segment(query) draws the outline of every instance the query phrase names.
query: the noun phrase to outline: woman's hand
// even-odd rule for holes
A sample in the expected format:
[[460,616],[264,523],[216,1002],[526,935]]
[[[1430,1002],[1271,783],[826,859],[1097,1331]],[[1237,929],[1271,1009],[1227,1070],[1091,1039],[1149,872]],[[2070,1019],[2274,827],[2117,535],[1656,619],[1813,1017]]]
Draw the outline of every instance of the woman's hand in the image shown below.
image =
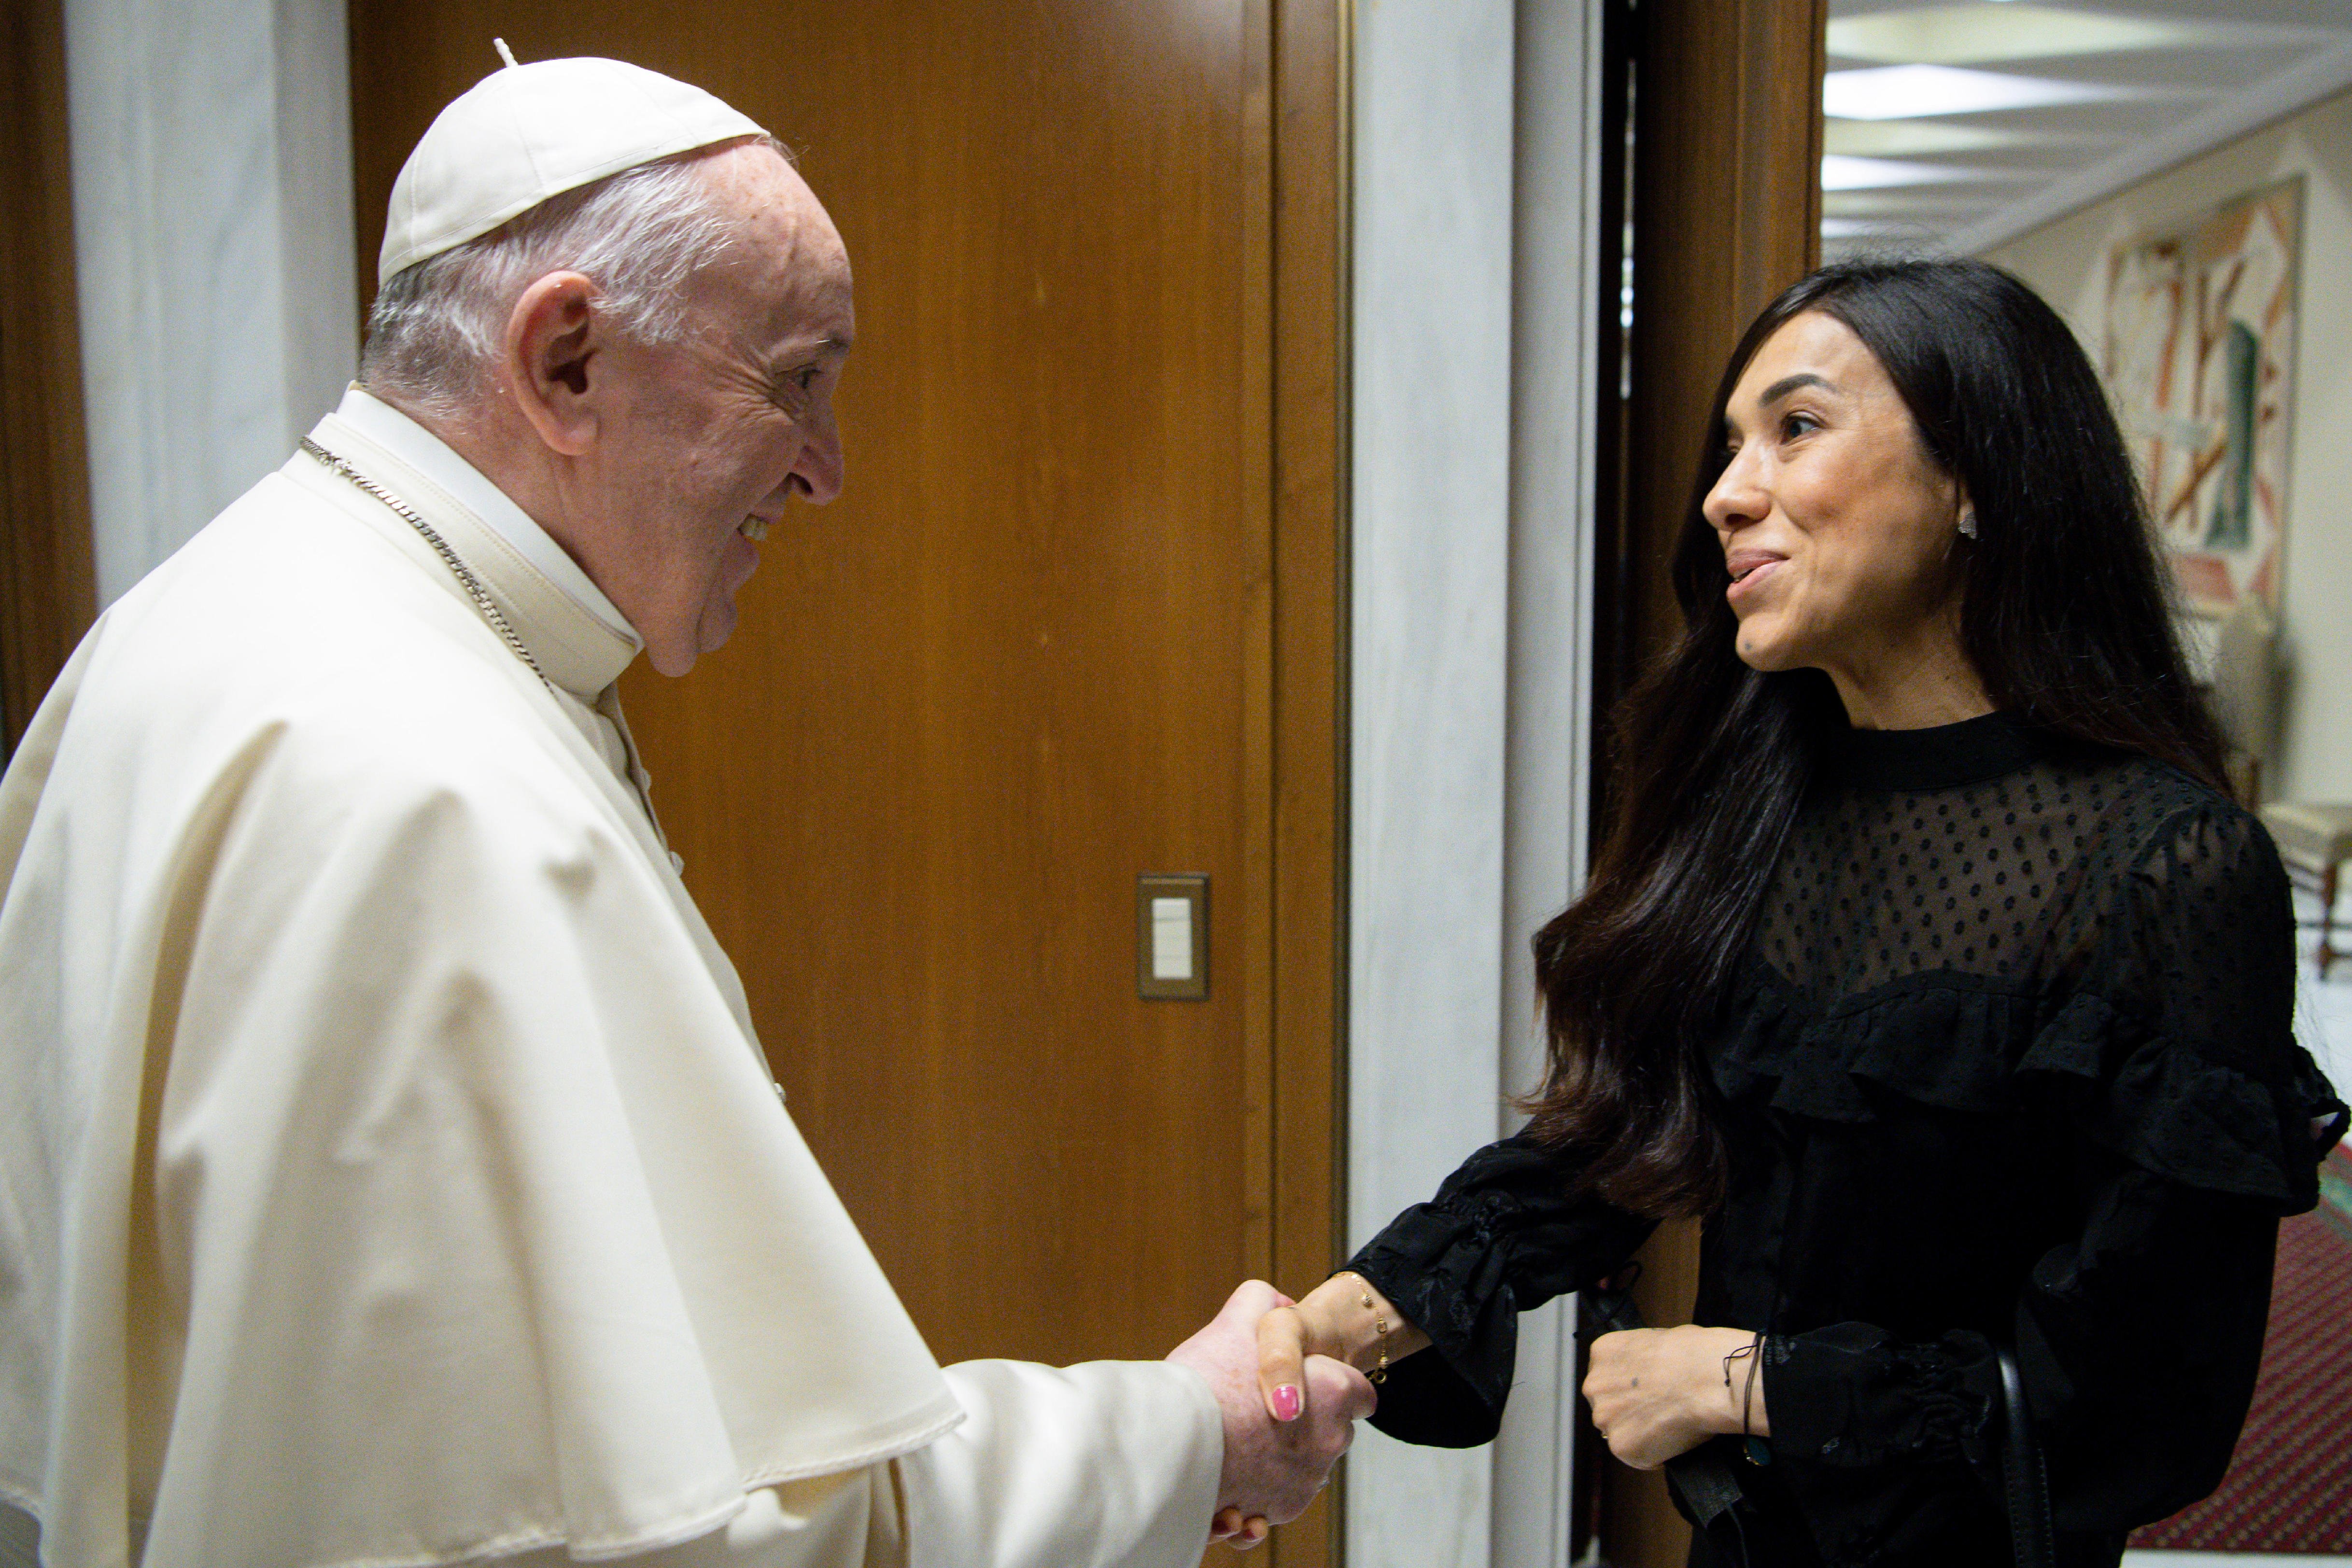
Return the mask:
[[1306,1384],[1313,1392],[1313,1416],[1284,1425],[1270,1420],[1257,1383],[1257,1324],[1266,1312],[1292,1306],[1290,1300],[1260,1281],[1239,1285],[1215,1318],[1166,1357],[1200,1375],[1217,1404],[1224,1435],[1217,1508],[1210,1523],[1210,1538],[1244,1550],[1266,1540],[1269,1524],[1295,1519],[1310,1505],[1351,1441],[1353,1422],[1372,1411],[1376,1396],[1364,1376],[1329,1358],[1311,1358],[1302,1368]]
[[1428,1345],[1428,1338],[1403,1319],[1383,1295],[1351,1271],[1333,1276],[1298,1302],[1265,1313],[1257,1330],[1262,1392],[1268,1411],[1278,1423],[1296,1420],[1306,1411],[1304,1365],[1307,1356],[1319,1354],[1339,1360],[1370,1375],[1381,1366],[1383,1349],[1390,1364]]
[[1247,1551],[1263,1542],[1270,1533],[1270,1522],[1263,1516],[1246,1515],[1238,1508],[1227,1507],[1219,1511],[1213,1520],[1210,1536],[1211,1542],[1223,1542],[1237,1551]]
[[[1593,1340],[1583,1392],[1592,1409],[1596,1427],[1616,1458],[1635,1469],[1652,1469],[1717,1435],[1739,1435],[1750,1370],[1746,1357],[1730,1362],[1727,1388],[1725,1358],[1756,1342],[1752,1331],[1686,1325],[1674,1328],[1633,1330],[1603,1334]],[[1747,1432],[1759,1437],[1769,1435],[1762,1370],[1759,1367]]]

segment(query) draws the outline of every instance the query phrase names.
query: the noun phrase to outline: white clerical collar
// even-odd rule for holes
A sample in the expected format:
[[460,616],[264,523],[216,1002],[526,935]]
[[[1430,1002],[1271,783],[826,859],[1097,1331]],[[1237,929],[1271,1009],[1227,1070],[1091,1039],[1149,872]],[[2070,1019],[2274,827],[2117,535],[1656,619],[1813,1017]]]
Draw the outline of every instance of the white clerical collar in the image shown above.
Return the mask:
[[[469,577],[489,598],[509,633],[521,643],[525,659],[553,685],[592,706],[641,651],[642,643],[615,607],[534,522],[481,475],[423,427],[354,386],[337,411],[324,415],[310,434],[328,473],[338,462],[350,466],[365,486],[381,486],[382,509],[362,507],[353,514],[394,540],[426,554],[453,552],[465,570],[451,577],[451,592],[471,592],[457,583]],[[299,474],[315,465],[307,450],[289,462]]]
[[434,480],[607,630],[641,647],[642,642],[629,622],[571,556],[533,519],[482,474],[429,430],[352,382],[334,413],[373,442]]

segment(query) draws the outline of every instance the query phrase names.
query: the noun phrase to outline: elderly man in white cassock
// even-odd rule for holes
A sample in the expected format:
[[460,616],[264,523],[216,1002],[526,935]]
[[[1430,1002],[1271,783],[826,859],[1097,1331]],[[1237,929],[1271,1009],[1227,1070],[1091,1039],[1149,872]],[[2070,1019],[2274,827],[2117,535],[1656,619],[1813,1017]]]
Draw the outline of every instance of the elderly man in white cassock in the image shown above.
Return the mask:
[[52,1568],[385,1568],[474,1562],[1181,1568],[1216,1530],[1244,1542],[1307,1505],[1371,1396],[1355,1369],[1318,1363],[1302,1420],[1272,1424],[1256,1392],[1254,1324],[1275,1293],[1253,1283],[1165,1363],[936,1364],[785,1113],[730,965],[691,903],[653,815],[614,684],[638,652],[674,675],[726,639],[758,539],[793,497],[824,503],[843,483],[831,399],[853,336],[850,267],[826,213],[761,129],[706,93],[624,64],[587,59],[509,65],[445,110],[395,184],[362,380],[290,457],[104,615],[56,684],[0,789],[0,1484],[17,1540]]

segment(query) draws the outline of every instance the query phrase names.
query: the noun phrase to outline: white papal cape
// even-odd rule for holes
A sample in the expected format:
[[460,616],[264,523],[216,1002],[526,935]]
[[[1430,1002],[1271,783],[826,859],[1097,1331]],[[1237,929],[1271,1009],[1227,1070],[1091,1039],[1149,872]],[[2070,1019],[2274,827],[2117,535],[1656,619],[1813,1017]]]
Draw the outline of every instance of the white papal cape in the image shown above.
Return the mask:
[[49,1568],[385,1568],[523,1554],[773,1563],[1190,1564],[1202,1550],[1221,1462],[1219,1415],[1200,1378],[1160,1364],[938,1368],[787,1116],[754,1039],[739,980],[690,901],[652,817],[612,686],[638,645],[618,612],[517,507],[425,430],[356,389],[313,436],[423,516],[479,578],[546,679],[516,656],[416,528],[308,455],[297,454],[104,614],[60,676],[0,784],[0,1490],[38,1521]]

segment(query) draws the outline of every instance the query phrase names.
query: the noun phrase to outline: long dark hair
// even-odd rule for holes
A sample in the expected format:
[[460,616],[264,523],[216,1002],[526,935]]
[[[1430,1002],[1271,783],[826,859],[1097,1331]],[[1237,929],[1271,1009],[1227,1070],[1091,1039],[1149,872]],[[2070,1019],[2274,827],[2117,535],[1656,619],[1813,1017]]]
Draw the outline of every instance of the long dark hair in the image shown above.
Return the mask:
[[1722,547],[1700,507],[1726,465],[1726,407],[1741,373],[1767,339],[1801,312],[1821,311],[1850,328],[1887,371],[1936,466],[1958,480],[1978,516],[1979,538],[1963,541],[1962,647],[1994,703],[2053,736],[2149,755],[2223,789],[2221,741],[2187,675],[2170,614],[2170,596],[2127,453],[2100,382],[2069,329],[2032,290],[2000,268],[1969,260],[1895,260],[1826,266],[1791,287],[1758,317],[1734,351],[1719,385],[1672,574],[1685,626],[1677,645],[1636,685],[1613,716],[1610,823],[1586,892],[1534,938],[1550,1066],[1530,1127],[1551,1145],[1576,1150],[1583,1185],[1620,1207],[1657,1217],[1704,1212],[1721,1199],[1727,1162],[1699,1042],[1717,1012],[1822,746],[1845,722],[1833,689],[1821,671],[1759,674],[1738,662]]

